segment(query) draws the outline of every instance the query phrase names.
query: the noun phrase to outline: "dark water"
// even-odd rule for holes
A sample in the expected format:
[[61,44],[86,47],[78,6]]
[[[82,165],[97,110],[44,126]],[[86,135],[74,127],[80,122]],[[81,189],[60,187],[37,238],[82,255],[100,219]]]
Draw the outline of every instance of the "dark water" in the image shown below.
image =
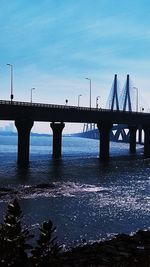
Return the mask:
[[[63,156],[61,160],[53,160],[51,156],[51,138],[45,137],[31,137],[31,144],[30,167],[25,171],[18,169],[16,163],[16,153],[17,149],[16,142],[16,137],[0,137],[0,188],[5,188],[5,191],[1,190],[0,195],[0,207],[1,221],[8,201],[17,196],[24,214],[24,221],[32,230],[36,230],[43,221],[51,219],[57,228],[57,234],[59,242],[68,245],[75,245],[83,239],[90,241],[94,241],[103,238],[107,238],[119,232],[130,233],[135,231],[140,228],[147,229],[150,225],[150,192],[149,188],[150,182],[150,160],[143,158],[141,145],[137,147],[137,155],[133,156],[129,155],[128,144],[121,144],[111,143],[110,160],[107,164],[101,163],[98,157],[98,152],[99,144],[98,140],[84,139],[69,137],[63,137]],[[6,193],[6,189],[11,190]]]

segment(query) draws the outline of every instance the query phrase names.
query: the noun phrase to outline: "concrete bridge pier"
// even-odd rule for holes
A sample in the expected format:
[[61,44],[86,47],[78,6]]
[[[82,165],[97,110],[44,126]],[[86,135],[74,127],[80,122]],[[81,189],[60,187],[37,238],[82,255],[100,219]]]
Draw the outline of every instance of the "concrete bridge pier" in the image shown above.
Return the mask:
[[17,161],[19,166],[24,167],[28,166],[29,162],[29,155],[30,137],[30,132],[33,125],[34,124],[32,120],[28,119],[19,119],[15,120],[15,125],[17,129],[18,133],[18,154]]
[[129,135],[130,148],[130,153],[135,153],[136,151],[136,136],[137,126],[135,125],[130,125],[128,126],[129,128],[130,137]]
[[144,140],[144,155],[146,158],[150,158],[150,125],[143,125],[144,133],[145,133]]
[[138,140],[139,144],[142,144],[142,126],[140,124],[138,131]]
[[59,123],[52,122],[50,125],[52,129],[53,133],[53,157],[56,158],[57,158],[61,157],[61,153],[62,141],[62,131],[65,125],[63,122]]
[[98,123],[97,122],[97,127],[99,131],[100,135],[100,150],[99,155],[101,160],[105,161],[109,159],[109,151],[110,135],[110,131],[113,125],[111,122],[106,121],[102,121]]

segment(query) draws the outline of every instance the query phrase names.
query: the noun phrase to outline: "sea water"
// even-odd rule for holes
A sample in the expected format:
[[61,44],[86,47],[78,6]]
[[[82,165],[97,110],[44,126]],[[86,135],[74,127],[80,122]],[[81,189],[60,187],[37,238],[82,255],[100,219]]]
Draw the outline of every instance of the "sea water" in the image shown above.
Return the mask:
[[7,203],[17,197],[24,215],[23,219],[23,223],[28,226],[31,231],[36,233],[42,222],[51,219],[57,230],[56,234],[58,238],[59,243],[68,246],[73,246],[85,241],[92,242],[113,236],[118,233],[129,233],[134,232],[139,229],[148,229],[150,226],[150,160],[143,157],[143,147],[138,145],[136,155],[129,155],[129,144],[115,143],[110,143],[110,160],[106,163],[101,162],[98,157],[99,151],[99,141],[74,137],[63,137],[62,148],[62,158],[57,161],[52,158],[52,137],[31,137],[30,156],[30,165],[28,169],[21,169],[17,167],[17,136],[0,136],[0,221],[3,222],[3,216],[6,210]]

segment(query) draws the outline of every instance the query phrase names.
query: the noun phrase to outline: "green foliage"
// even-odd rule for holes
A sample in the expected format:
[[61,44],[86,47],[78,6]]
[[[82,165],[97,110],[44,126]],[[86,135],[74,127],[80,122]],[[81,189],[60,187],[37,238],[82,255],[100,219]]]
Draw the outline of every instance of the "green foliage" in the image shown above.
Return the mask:
[[57,261],[60,249],[56,242],[56,238],[53,238],[54,229],[51,221],[43,223],[41,230],[40,228],[40,233],[39,240],[37,240],[37,246],[34,248],[27,242],[35,236],[31,235],[28,229],[23,229],[21,222],[22,216],[23,218],[21,209],[17,200],[15,199],[12,203],[8,204],[6,215],[4,218],[4,223],[0,225],[0,266],[3,267],[9,266],[14,267],[45,266],[57,266],[51,264]]
[[39,266],[37,267],[48,266],[52,266],[52,264],[56,266],[56,262],[58,265],[58,255],[60,251],[60,246],[56,243],[55,242],[56,238],[57,237],[53,238],[53,234],[56,228],[53,228],[53,225],[51,221],[49,220],[48,222],[44,222],[42,226],[42,228],[40,228],[40,236],[38,241],[37,239],[37,245],[33,251],[32,249],[32,260],[33,266]]

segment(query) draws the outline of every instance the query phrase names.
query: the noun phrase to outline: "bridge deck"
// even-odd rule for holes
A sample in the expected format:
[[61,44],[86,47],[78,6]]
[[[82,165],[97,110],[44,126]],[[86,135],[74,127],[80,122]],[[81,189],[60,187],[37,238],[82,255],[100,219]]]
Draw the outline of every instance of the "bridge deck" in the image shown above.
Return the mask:
[[15,120],[21,118],[29,118],[35,121],[61,122],[61,121],[65,122],[88,123],[96,123],[104,120],[107,121],[111,121],[112,123],[123,124],[150,124],[150,114],[141,112],[118,111],[106,109],[101,109],[85,107],[81,107],[64,105],[49,104],[37,103],[24,102],[14,101],[13,102],[5,100],[0,100],[0,120]]

